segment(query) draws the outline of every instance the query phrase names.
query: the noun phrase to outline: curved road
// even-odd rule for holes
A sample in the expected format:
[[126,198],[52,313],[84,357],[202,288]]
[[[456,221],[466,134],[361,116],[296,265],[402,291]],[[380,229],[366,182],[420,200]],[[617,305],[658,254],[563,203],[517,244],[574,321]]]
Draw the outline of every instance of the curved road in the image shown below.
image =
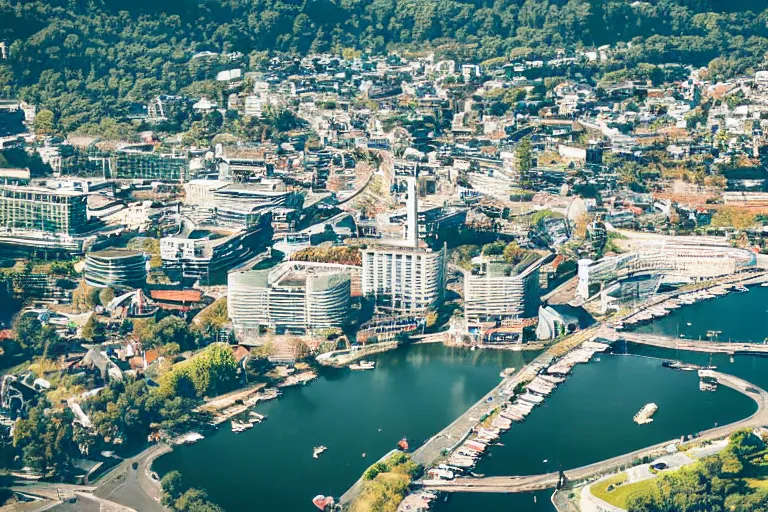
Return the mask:
[[[487,492],[496,493],[525,492],[557,487],[559,479],[559,473],[550,473],[530,476],[506,476],[478,478],[458,478],[452,481],[440,480],[425,480],[420,484],[427,489],[448,492]],[[725,437],[742,428],[751,428],[768,425],[768,392],[742,379],[731,375],[713,371],[706,374],[716,378],[720,384],[736,390],[752,398],[758,405],[757,411],[746,419],[702,432],[698,437],[684,444],[694,444],[706,440],[713,440]],[[569,482],[584,480],[612,472],[620,468],[630,466],[638,459],[665,454],[665,447],[676,441],[672,440],[661,443],[596,463],[566,471],[565,476]]]

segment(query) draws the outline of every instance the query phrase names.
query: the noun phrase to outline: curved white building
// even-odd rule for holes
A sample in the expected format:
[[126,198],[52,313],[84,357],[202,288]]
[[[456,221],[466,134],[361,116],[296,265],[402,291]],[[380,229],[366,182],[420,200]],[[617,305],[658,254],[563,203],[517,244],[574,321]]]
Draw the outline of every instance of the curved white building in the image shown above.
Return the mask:
[[279,332],[304,332],[333,327],[341,327],[347,322],[351,298],[351,277],[349,272],[329,267],[306,266],[299,262],[286,262],[273,269],[233,272],[228,275],[228,312],[236,331],[259,329],[270,329]]
[[711,244],[703,239],[697,244],[691,243],[690,239],[678,240],[671,238],[667,240],[650,239],[643,242],[642,248],[626,254],[604,258],[597,262],[586,260],[579,261],[577,294],[584,300],[590,297],[590,286],[594,284],[601,285],[637,274],[663,274],[693,281],[711,279],[755,267],[758,259],[753,252],[743,249],[734,248],[724,244]]

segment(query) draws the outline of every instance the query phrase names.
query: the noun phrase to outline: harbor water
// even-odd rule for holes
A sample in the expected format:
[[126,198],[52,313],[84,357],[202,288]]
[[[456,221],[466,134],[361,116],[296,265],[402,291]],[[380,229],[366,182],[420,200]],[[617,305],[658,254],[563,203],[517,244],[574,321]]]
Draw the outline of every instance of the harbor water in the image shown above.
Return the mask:
[[[193,445],[178,447],[155,462],[154,469],[161,475],[173,469],[180,471],[188,485],[206,489],[210,498],[228,511],[261,510],[316,511],[310,500],[317,494],[339,496],[353,484],[367,467],[396,446],[398,440],[406,436],[414,446],[438,432],[466,410],[500,381],[499,372],[506,367],[519,368],[535,357],[536,353],[486,350],[471,351],[431,344],[411,346],[371,357],[377,363],[374,371],[352,371],[348,369],[325,369],[317,380],[303,387],[288,388],[280,399],[256,407],[256,411],[269,416],[266,421],[243,433],[232,433],[227,422],[215,433]],[[329,449],[317,459],[312,458],[313,446],[324,445]]]
[[[393,447],[405,435],[416,445],[445,427],[498,382],[500,369],[521,366],[534,355],[502,351],[450,349],[439,345],[419,345],[376,356],[377,368],[372,372],[328,369],[309,386],[287,390],[284,397],[255,409],[270,418],[245,433],[235,434],[224,428],[194,445],[177,448],[154,464],[160,475],[175,468],[182,472],[187,484],[207,489],[211,498],[228,510],[244,510],[258,502],[262,510],[313,510],[310,500],[316,494],[340,496],[360,475],[365,468]],[[523,475],[576,467],[676,437],[747,417],[756,409],[753,401],[725,387],[712,394],[699,391],[696,374],[663,369],[658,359],[603,354],[600,361],[577,366],[573,374],[522,424],[516,425],[500,439],[506,446],[494,447],[474,471],[491,475]],[[551,511],[550,491],[535,494],[507,495],[459,494],[434,507],[438,511],[482,510]],[[650,425],[637,426],[631,419],[644,404],[653,401],[661,407]],[[329,448],[319,459],[312,459],[312,447],[323,444]]]
[[[700,392],[697,372],[685,372],[663,368],[659,359],[628,355],[602,354],[599,361],[575,367],[571,376],[553,392],[543,405],[533,410],[524,423],[515,425],[499,440],[505,445],[495,447],[476,467],[475,472],[487,475],[529,475],[576,468],[662,442],[743,419],[757,410],[754,400],[722,385],[716,392]],[[660,407],[649,424],[639,425],[633,421],[634,415],[647,403],[656,403]]]
[[716,334],[718,341],[737,341],[763,343],[768,335],[768,288],[756,285],[749,288],[748,292],[732,292],[724,296],[701,301],[691,305],[684,305],[672,311],[666,316],[656,319],[649,323],[638,325],[631,329],[633,332],[654,334],[706,340],[708,331],[721,331]]

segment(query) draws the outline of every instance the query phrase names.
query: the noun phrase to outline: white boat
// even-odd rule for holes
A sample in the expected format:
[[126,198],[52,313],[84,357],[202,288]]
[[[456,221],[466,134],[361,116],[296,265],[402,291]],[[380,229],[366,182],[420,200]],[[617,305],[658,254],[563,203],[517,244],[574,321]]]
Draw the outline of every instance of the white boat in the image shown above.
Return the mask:
[[231,420],[231,428],[232,432],[239,433],[249,429],[254,426],[254,422],[242,422],[235,420]]
[[314,447],[313,452],[313,458],[319,458],[320,454],[327,450],[327,446],[320,446]]
[[251,411],[250,414],[252,418],[252,421],[259,423],[266,419],[266,415],[263,415],[254,411]]
[[353,370],[371,370],[375,368],[375,363],[372,361],[366,361],[362,360],[358,363],[354,363],[349,365],[349,368]]

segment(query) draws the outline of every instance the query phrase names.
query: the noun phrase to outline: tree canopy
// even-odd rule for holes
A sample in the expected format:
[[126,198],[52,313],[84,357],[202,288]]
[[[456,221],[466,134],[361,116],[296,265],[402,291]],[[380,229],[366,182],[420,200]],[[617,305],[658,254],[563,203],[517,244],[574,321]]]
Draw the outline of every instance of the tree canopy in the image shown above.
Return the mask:
[[[17,96],[40,107],[36,127],[44,133],[100,126],[103,120],[123,120],[135,102],[144,104],[157,94],[221,93],[209,80],[214,72],[234,66],[224,52],[242,52],[241,66],[258,67],[270,53],[335,52],[355,57],[363,49],[382,52],[392,47],[435,48],[439,57],[493,63],[498,57],[527,58],[554,55],[559,47],[627,43],[623,57],[610,64],[606,71],[641,70],[659,74],[655,64],[675,62],[707,67],[715,79],[743,73],[759,66],[768,50],[767,0],[658,0],[654,2],[629,2],[622,0],[437,0],[286,2],[271,0],[132,0],[0,0],[0,39],[9,42],[9,59],[0,62],[0,96]],[[200,121],[200,131],[222,122],[214,117]],[[514,93],[498,102],[497,111],[520,97]],[[282,124],[279,111],[273,121]],[[215,53],[194,57],[205,50]]]

